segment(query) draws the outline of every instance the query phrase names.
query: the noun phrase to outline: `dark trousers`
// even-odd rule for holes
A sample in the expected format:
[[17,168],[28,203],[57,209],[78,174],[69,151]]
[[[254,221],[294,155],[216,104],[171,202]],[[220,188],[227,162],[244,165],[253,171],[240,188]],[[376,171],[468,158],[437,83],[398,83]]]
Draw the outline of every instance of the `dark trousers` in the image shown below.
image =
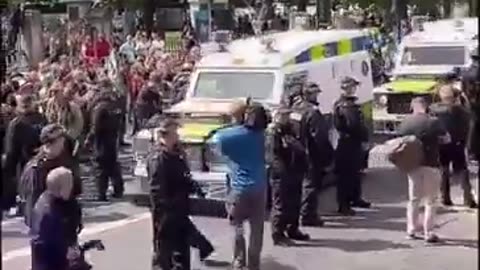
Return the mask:
[[99,195],[105,195],[108,188],[109,180],[111,180],[115,193],[123,193],[124,189],[124,183],[123,178],[121,172],[121,168],[119,163],[116,157],[112,157],[110,158],[97,158],[96,161],[95,167],[97,186]]
[[317,214],[318,202],[318,193],[322,185],[323,178],[325,174],[323,170],[316,168],[310,168],[307,175],[303,181],[303,190],[301,204],[301,212],[300,212],[302,220],[314,220],[318,218]]
[[175,235],[176,239],[167,239],[158,241],[159,245],[157,249],[158,253],[157,252],[158,260],[154,264],[152,268],[154,270],[190,270],[190,246],[187,239],[183,236],[179,234],[180,235]]
[[[187,241],[190,247],[193,247],[199,250],[201,255],[209,253],[214,249],[211,243],[198,229],[193,222],[189,219],[187,225],[188,234]],[[155,225],[155,220],[156,219],[152,218],[153,232],[153,246],[154,256],[152,261],[152,265],[153,269],[157,269],[154,267],[161,267],[162,260],[167,260],[159,253],[162,251],[166,252],[159,246],[163,243],[159,236],[159,232],[162,229]],[[171,254],[168,256],[172,256],[171,252],[167,250],[167,253]],[[188,254],[191,252],[188,250]],[[189,269],[191,268],[184,268]],[[181,268],[179,269],[185,269]]]
[[361,188],[361,181],[362,177],[360,172],[356,170],[349,170],[343,169],[345,170],[337,170],[336,177],[337,175],[337,201],[339,208],[350,208],[351,203],[361,200],[362,189]]
[[290,174],[285,174],[283,177],[271,179],[271,194],[272,200],[271,217],[272,235],[281,235],[285,233],[285,231],[290,232],[297,232],[299,225],[299,220],[301,204],[302,186],[303,174]]
[[464,196],[464,200],[472,200],[472,190],[467,163],[467,159],[465,149],[465,144],[461,143],[452,143],[440,146],[440,160],[442,167],[442,182],[441,187],[442,199],[445,201],[451,200],[450,195],[450,166],[454,167],[453,168],[453,172],[460,177],[461,185],[463,190]]
[[121,114],[119,116],[119,142],[123,142],[124,141],[124,137],[126,133],[127,125],[127,118],[126,120],[127,114],[127,97],[126,95],[119,97],[119,105],[121,110]]

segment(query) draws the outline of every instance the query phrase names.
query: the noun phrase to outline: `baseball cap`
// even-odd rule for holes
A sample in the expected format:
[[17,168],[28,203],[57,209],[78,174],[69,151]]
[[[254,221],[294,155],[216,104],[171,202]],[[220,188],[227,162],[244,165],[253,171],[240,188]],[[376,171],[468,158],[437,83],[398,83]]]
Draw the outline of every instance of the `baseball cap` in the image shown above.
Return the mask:
[[50,124],[46,126],[41,130],[40,139],[41,143],[44,144],[50,143],[63,136],[67,133],[64,127],[58,124]]

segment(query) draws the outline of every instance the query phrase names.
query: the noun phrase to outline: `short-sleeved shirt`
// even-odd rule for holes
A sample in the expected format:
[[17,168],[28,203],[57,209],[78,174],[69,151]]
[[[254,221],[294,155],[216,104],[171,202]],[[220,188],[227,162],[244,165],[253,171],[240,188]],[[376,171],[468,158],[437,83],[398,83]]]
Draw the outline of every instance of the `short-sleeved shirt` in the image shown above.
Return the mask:
[[410,135],[414,135],[422,142],[425,156],[424,160],[422,165],[430,167],[440,167],[439,155],[439,151],[440,137],[441,137],[447,134],[446,129],[437,118],[430,116],[427,114],[414,114],[407,117],[402,123],[399,128],[399,135],[403,136]]
[[265,163],[265,136],[263,131],[258,131],[250,129],[242,125],[234,126],[219,130],[212,138],[209,142],[216,145],[218,149],[228,160],[230,183],[230,188],[237,191],[242,192],[265,188],[267,183]]

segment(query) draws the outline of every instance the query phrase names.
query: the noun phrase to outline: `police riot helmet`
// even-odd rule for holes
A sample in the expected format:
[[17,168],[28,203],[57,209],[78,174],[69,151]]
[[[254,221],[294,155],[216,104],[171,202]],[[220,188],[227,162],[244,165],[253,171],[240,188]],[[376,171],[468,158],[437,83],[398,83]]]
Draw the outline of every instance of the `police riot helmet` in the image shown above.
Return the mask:
[[304,90],[304,94],[317,94],[322,92],[322,91],[319,86],[316,83],[310,82],[306,84]]
[[340,88],[343,90],[349,90],[353,88],[354,87],[358,86],[360,83],[359,81],[352,77],[348,76],[342,79]]

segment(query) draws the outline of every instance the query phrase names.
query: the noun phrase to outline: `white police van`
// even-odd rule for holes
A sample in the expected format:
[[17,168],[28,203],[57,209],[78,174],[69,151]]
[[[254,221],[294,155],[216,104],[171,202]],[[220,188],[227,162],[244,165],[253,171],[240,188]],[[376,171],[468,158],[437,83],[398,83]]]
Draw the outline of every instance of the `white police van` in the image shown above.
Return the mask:
[[400,44],[392,79],[392,81],[374,89],[373,123],[375,134],[394,135],[400,123],[410,111],[410,103],[413,97],[422,96],[431,101],[437,85],[437,77],[445,76],[456,68],[467,68],[471,63],[470,53],[478,47],[478,18],[464,18],[462,19],[450,19],[424,23],[415,31],[405,37]]
[[[347,76],[353,77],[361,83],[357,92],[360,102],[371,108],[373,84],[372,79],[370,57],[367,50],[371,37],[371,30],[329,30],[311,31],[295,30],[270,34],[264,36],[233,41],[229,44],[218,44],[218,52],[205,55],[195,68],[191,76],[190,85],[185,100],[173,106],[167,113],[177,116],[182,124],[180,131],[181,139],[186,147],[192,171],[193,178],[209,184],[211,196],[220,196],[224,191],[226,169],[221,159],[210,154],[202,155],[204,137],[213,130],[220,128],[229,122],[227,114],[232,103],[239,99],[249,97],[271,109],[276,108],[289,94],[289,85],[292,80],[317,83],[323,92],[319,96],[320,107],[323,113],[328,114],[332,112],[334,101],[340,97],[340,81]],[[134,141],[137,163],[135,175],[145,183],[146,175],[144,157],[152,136],[151,130],[143,130],[137,134]],[[210,163],[209,170],[205,172],[205,163]]]

